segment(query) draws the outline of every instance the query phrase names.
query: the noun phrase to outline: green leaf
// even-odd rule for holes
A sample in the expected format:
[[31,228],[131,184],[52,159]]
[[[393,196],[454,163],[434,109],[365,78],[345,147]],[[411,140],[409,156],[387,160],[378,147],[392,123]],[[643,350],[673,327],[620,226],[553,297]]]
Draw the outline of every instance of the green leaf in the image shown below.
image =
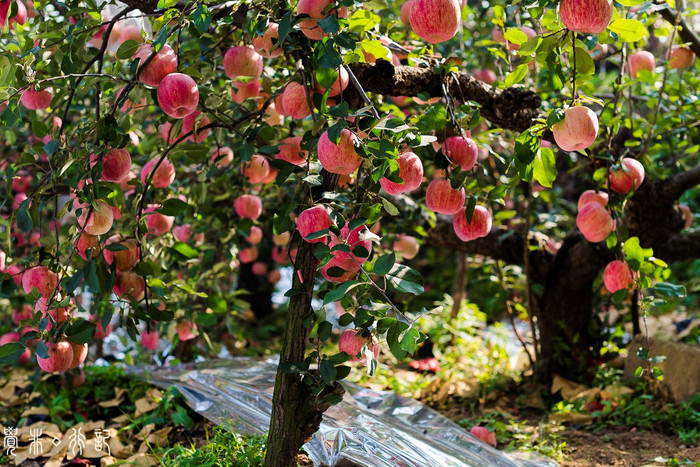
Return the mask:
[[333,326],[329,321],[323,321],[319,323],[317,332],[318,338],[321,342],[328,340],[332,332]]
[[165,201],[162,205],[157,211],[162,214],[169,216],[176,216],[183,212],[189,205],[185,202],[176,198],[172,198]]
[[577,46],[576,51],[576,71],[578,75],[582,75],[586,76],[594,74],[595,69],[595,65],[593,60],[587,50]]
[[391,352],[396,359],[400,361],[404,359],[406,355],[406,351],[402,348],[399,342],[399,337],[402,332],[408,328],[407,324],[398,321],[388,330],[386,338],[388,344]]
[[118,59],[123,60],[130,59],[134,54],[140,45],[136,40],[130,39],[121,44],[118,49],[116,54]]
[[637,358],[643,361],[647,359],[649,356],[649,349],[643,347],[639,347],[636,354]]
[[22,232],[27,233],[31,231],[33,227],[33,222],[30,215],[28,211],[31,201],[32,200],[28,198],[23,201],[18,209],[17,216],[17,224]]
[[203,33],[207,32],[210,26],[212,20],[207,6],[203,4],[200,4],[195,11],[193,16],[195,26],[199,32]]
[[656,283],[653,287],[653,290],[664,296],[681,298],[686,296],[686,290],[684,286],[665,282]]
[[386,274],[386,277],[391,284],[399,291],[419,295],[424,292],[423,279],[420,273],[405,265],[399,264],[395,264],[393,268]]
[[361,283],[357,281],[353,280],[352,281],[348,281],[342,284],[335,289],[327,293],[324,298],[323,302],[324,306],[328,304],[342,299],[347,293],[347,292]]
[[170,310],[166,307],[162,310],[155,306],[156,305],[151,304],[148,313],[151,319],[155,321],[171,321],[174,317],[174,312]]
[[378,258],[374,265],[374,271],[376,275],[382,276],[386,275],[392,268],[396,261],[396,257],[394,252],[386,254]]
[[416,351],[417,342],[420,337],[419,331],[415,328],[411,327],[405,333],[401,339],[400,344],[402,349],[406,351],[408,354],[412,354]]
[[60,142],[55,140],[52,140],[45,144],[43,147],[48,156],[53,156],[56,152],[60,146]]
[[506,87],[510,87],[518,83],[526,76],[528,69],[528,64],[521,64],[514,70],[507,75],[504,81]]
[[159,0],[157,4],[157,8],[160,9],[166,9],[171,7],[177,4],[179,0]]
[[177,242],[173,245],[172,249],[179,253],[188,259],[195,258],[199,256],[199,252],[195,249],[187,244],[183,242]]
[[76,322],[69,326],[66,332],[67,336],[75,343],[80,345],[91,342],[94,337],[96,329],[96,325],[93,323],[84,319],[78,319]]
[[633,19],[617,18],[610,23],[608,29],[618,35],[621,40],[625,42],[635,42],[647,36],[648,32],[644,26],[640,21]]
[[387,213],[392,216],[396,216],[399,214],[399,210],[390,202],[382,197],[382,204]]
[[335,366],[331,361],[326,359],[321,361],[319,367],[320,375],[323,380],[326,384],[331,385],[335,380],[337,372]]
[[540,147],[540,148],[534,162],[533,173],[533,177],[543,186],[551,188],[553,183],[556,178],[557,171],[556,170],[556,161],[554,153],[551,149]]
[[14,363],[18,361],[20,357],[25,351],[25,346],[19,342],[11,342],[0,347],[0,366],[5,365],[9,365]]

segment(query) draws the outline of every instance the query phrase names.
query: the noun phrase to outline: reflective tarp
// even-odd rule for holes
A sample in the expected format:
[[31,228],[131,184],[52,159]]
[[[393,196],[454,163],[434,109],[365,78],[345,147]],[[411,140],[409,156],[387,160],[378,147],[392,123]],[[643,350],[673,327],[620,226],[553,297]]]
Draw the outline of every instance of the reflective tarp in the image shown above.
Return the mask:
[[[343,401],[326,411],[320,429],[304,449],[315,465],[336,465],[341,459],[368,466],[444,467],[449,466],[502,466],[541,467],[556,466],[556,462],[528,455],[503,453],[485,444],[451,421],[418,401],[399,396],[391,392],[371,390],[349,382],[342,382],[346,392]],[[229,424],[242,434],[264,434],[269,426],[272,396],[278,359],[256,359],[241,357],[232,359],[177,366],[134,368],[126,369],[132,375],[148,379],[151,383],[165,388],[174,384],[195,411],[217,424]]]

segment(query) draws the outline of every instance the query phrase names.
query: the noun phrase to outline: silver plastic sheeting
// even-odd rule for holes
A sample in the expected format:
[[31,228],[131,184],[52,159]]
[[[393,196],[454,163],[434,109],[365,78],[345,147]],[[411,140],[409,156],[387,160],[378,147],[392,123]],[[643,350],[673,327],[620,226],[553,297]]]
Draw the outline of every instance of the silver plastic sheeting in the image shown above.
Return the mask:
[[[316,466],[323,465],[334,466],[341,460],[368,466],[387,467],[405,466],[426,467],[464,466],[543,467],[558,466],[554,461],[518,453],[510,455],[491,448],[448,419],[421,403],[386,391],[374,391],[349,382],[342,382],[346,392],[342,402],[328,409],[324,415],[320,429],[303,448]],[[148,379],[151,383],[166,388],[174,384],[195,411],[217,424],[228,424],[238,432],[246,434],[261,434],[267,431],[270,419],[272,395],[277,366],[277,359],[234,358],[234,359],[168,367],[131,368],[127,370],[130,374]]]

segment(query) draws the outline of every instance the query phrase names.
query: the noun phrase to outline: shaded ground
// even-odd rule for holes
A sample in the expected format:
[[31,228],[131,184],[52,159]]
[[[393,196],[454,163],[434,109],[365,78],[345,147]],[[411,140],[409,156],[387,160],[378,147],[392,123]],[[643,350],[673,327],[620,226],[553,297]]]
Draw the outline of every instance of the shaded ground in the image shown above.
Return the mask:
[[560,463],[565,467],[591,466],[592,467],[605,466],[634,467],[646,465],[665,465],[653,460],[660,458],[668,460],[675,458],[682,465],[687,460],[700,466],[700,446],[689,447],[680,443],[676,437],[656,432],[650,432],[630,431],[622,427],[615,427],[594,433],[590,431],[569,429],[561,433],[561,438],[566,441],[568,450],[568,459]]

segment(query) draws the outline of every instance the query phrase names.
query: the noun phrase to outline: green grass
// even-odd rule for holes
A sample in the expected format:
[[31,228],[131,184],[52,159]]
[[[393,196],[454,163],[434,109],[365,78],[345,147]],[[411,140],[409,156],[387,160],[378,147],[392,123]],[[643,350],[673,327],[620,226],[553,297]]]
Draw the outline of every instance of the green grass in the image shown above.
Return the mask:
[[207,431],[206,440],[207,444],[199,448],[193,445],[186,447],[177,445],[155,453],[161,460],[161,465],[167,467],[198,467],[231,466],[250,467],[263,465],[265,455],[267,436],[257,436],[245,437],[233,432],[231,428],[225,425],[214,427],[211,432]]

